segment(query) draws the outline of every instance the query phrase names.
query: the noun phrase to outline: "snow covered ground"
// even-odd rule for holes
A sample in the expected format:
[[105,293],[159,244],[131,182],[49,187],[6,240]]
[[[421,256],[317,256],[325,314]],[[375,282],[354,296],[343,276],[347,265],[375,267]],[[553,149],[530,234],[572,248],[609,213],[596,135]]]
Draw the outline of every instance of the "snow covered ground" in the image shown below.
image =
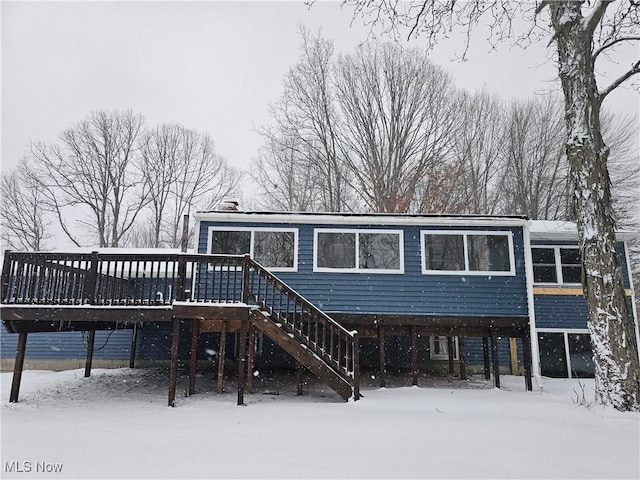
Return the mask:
[[[282,383],[259,377],[256,393],[246,396],[247,407],[237,407],[233,382],[227,384],[228,393],[215,395],[213,373],[198,377],[199,395],[179,398],[176,409],[167,407],[167,371],[163,369],[94,370],[91,378],[83,379],[83,371],[24,371],[20,403],[8,404],[11,373],[2,373],[1,411],[2,449],[2,478],[157,478],[594,478],[640,478],[640,415],[592,406],[588,408],[575,404],[575,391],[582,392],[576,380],[546,379],[542,391],[526,393],[522,377],[505,376],[500,391],[478,376],[467,382],[452,379],[424,380],[421,387],[399,386],[383,389],[375,388],[375,379],[363,388],[363,400],[346,403],[311,380],[306,395],[296,397],[293,377]],[[593,396],[593,380],[586,380],[586,397]],[[391,384],[407,384],[406,379],[392,379]],[[182,376],[178,387],[184,391],[186,379]]]

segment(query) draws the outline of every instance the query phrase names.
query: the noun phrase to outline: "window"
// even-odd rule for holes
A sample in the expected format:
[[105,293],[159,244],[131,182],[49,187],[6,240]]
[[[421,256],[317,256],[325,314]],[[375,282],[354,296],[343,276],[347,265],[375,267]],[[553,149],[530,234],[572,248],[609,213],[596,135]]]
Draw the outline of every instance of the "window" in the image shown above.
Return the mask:
[[581,260],[579,251],[577,247],[532,247],[532,258],[535,283],[581,284]]
[[475,274],[514,275],[515,271],[511,232],[464,232],[442,231],[422,231],[423,273],[456,274]]
[[374,273],[403,273],[403,237],[401,231],[378,230],[347,230],[315,229],[314,270],[319,271],[363,272]]
[[256,261],[267,268],[284,271],[295,271],[297,267],[297,229],[241,228],[228,228],[209,227],[209,253],[216,254],[243,255],[248,253]]
[[449,359],[449,345],[451,345],[453,352],[453,359],[458,360],[458,337],[436,336],[429,336],[430,348],[430,358],[434,360],[445,360]]
[[562,378],[594,378],[595,370],[589,332],[585,331],[549,331],[538,331],[538,340],[541,372],[543,376]]

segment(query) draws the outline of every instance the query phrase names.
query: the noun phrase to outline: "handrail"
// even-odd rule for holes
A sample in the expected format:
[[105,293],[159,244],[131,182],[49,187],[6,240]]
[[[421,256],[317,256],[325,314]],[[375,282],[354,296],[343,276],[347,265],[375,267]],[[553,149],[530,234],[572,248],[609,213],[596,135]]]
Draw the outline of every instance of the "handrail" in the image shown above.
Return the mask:
[[168,254],[92,253],[38,253],[6,251],[4,258],[2,277],[2,290],[0,300],[1,304],[86,305],[171,305],[175,300],[195,302],[240,302],[242,295],[242,281],[243,255]]
[[357,386],[359,382],[358,355],[359,345],[357,332],[346,329],[269,271],[247,255],[245,261],[245,271],[249,300],[254,302],[285,330],[328,364],[355,388],[354,394],[357,399]]

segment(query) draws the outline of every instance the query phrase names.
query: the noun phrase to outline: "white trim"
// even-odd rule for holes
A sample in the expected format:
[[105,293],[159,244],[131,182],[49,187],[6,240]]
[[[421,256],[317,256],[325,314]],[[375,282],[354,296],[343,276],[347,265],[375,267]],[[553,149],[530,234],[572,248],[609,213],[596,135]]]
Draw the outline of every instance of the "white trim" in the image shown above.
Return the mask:
[[257,212],[196,212],[193,217],[202,221],[223,222],[241,222],[254,223],[258,221],[265,223],[308,224],[316,225],[325,224],[351,225],[394,226],[414,225],[423,226],[481,226],[485,227],[498,226],[516,227],[528,225],[529,221],[525,218],[511,217],[476,216],[434,216],[383,214],[350,214],[330,213],[326,214],[316,213],[303,213],[297,212],[293,213],[279,212],[275,213]]
[[558,328],[547,327],[543,328],[538,328],[536,332],[547,333],[562,333],[564,332],[570,334],[581,334],[586,333],[586,334],[590,333],[588,329],[584,328]]
[[632,316],[634,320],[633,324],[634,324],[636,340],[636,346],[638,354],[640,361],[640,326],[638,321],[637,312],[637,307],[635,297],[635,292],[633,280],[632,267],[630,260],[629,254],[629,250],[627,241],[624,241],[625,259],[629,279],[629,284],[631,292],[631,298]]
[[294,248],[293,267],[276,267],[265,265],[265,267],[274,272],[298,272],[298,257],[299,235],[299,230],[296,228],[262,227],[251,227],[219,226],[209,226],[207,230],[207,253],[211,254],[212,244],[212,231],[247,231],[251,232],[250,241],[250,250],[249,255],[254,259],[254,241],[255,239],[254,232],[258,231],[263,232],[290,232],[294,233]]
[[[327,228],[314,228],[313,241],[313,272],[324,273],[347,273],[370,274],[405,274],[404,261],[404,230],[376,229],[369,229],[365,228],[357,229]],[[359,233],[374,234],[392,234],[398,236],[399,250],[399,260],[400,264],[399,269],[374,269],[360,268],[359,263]],[[343,233],[347,234],[352,233],[355,235],[355,268],[340,268],[318,267],[318,233]]]
[[[423,274],[434,275],[483,276],[516,276],[513,240],[513,232],[501,230],[438,230],[420,230],[421,269]],[[469,258],[467,240],[468,235],[477,236],[506,236],[508,240],[510,270],[506,271],[478,271],[469,269]],[[426,256],[424,248],[424,235],[461,235],[463,238],[464,258],[465,266],[464,270],[431,270],[426,268]]]
[[530,328],[530,345],[532,369],[532,376],[534,377],[539,388],[543,387],[540,364],[540,356],[536,326],[535,309],[533,287],[533,270],[532,253],[530,241],[530,231],[528,226],[523,229],[523,237],[525,264],[525,273],[527,292],[527,300]]

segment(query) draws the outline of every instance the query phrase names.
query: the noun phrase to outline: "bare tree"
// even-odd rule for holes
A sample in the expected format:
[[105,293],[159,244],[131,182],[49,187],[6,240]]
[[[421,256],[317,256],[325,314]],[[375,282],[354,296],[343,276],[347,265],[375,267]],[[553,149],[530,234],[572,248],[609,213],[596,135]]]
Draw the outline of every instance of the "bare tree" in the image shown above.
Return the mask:
[[[318,34],[314,36],[302,27],[300,32],[302,40],[300,59],[289,70],[284,79],[284,90],[279,100],[269,110],[274,123],[271,127],[263,127],[258,131],[266,141],[259,161],[265,166],[275,167],[275,179],[259,175],[254,178],[261,186],[266,196],[282,206],[288,204],[298,209],[310,208],[328,211],[343,211],[349,202],[344,167],[337,144],[337,135],[340,128],[336,108],[331,76],[332,70],[333,44]],[[277,172],[283,170],[290,173],[303,171],[314,181],[289,183]],[[291,191],[290,188],[309,190],[305,192]],[[282,194],[292,195],[288,200]]]
[[502,152],[504,156],[505,174],[499,185],[506,212],[526,215],[533,219],[566,219],[568,214],[567,204],[568,166],[563,147],[564,133],[564,125],[562,113],[562,104],[555,98],[548,96],[541,99],[533,99],[512,102],[506,123],[506,133],[503,144]]
[[451,133],[455,130],[457,121],[450,98],[453,92],[453,79],[442,69],[434,65],[423,52],[416,49],[405,50],[394,43],[361,46],[356,53],[340,55],[336,68],[336,95],[343,117],[340,147],[354,181],[353,186],[369,210],[380,212],[408,212],[416,196],[418,182],[429,174],[430,170],[442,164],[451,146]]
[[463,127],[458,129],[454,137],[452,154],[456,163],[462,167],[457,179],[457,189],[464,200],[459,202],[461,209],[451,210],[451,213],[473,213],[492,214],[498,211],[501,192],[501,172],[504,168],[504,163],[501,158],[501,152],[504,140],[504,110],[503,101],[484,90],[471,94],[462,92],[456,100]]
[[[345,0],[355,8],[356,15],[363,15],[372,22],[385,21],[393,32],[407,29],[409,36],[422,34],[428,46],[432,46],[449,33],[453,27],[461,28],[467,35],[467,47],[471,39],[471,32],[478,23],[483,22],[490,28],[490,41],[496,44],[509,38],[522,45],[546,37],[557,49],[557,66],[564,96],[566,134],[565,147],[574,194],[574,204],[584,273],[583,284],[588,306],[588,324],[594,353],[597,401],[623,411],[640,409],[640,367],[637,346],[627,304],[617,252],[615,234],[616,224],[611,195],[608,161],[610,151],[602,137],[600,113],[603,102],[612,91],[640,71],[640,60],[636,60],[616,79],[606,86],[599,88],[596,76],[597,62],[615,53],[616,47],[624,43],[640,41],[640,3],[635,0],[601,0],[587,1],[565,0],[543,0],[530,4],[504,0],[459,2],[455,0],[425,0],[413,3],[401,3],[396,0],[365,1],[361,0]],[[529,21],[530,28],[519,36],[515,31],[514,19],[523,17]]]
[[2,241],[8,248],[16,250],[38,251],[46,249],[46,242],[50,237],[49,229],[50,223],[47,217],[49,212],[45,209],[45,197],[34,176],[26,162],[22,161],[15,171],[3,172],[0,185],[1,200],[0,207],[0,219],[2,230]]
[[146,246],[157,248],[162,246],[176,248],[181,245],[183,216],[195,208],[206,210],[211,208],[236,189],[240,178],[239,171],[229,166],[226,160],[216,153],[213,141],[209,136],[174,124],[164,124],[144,133],[141,142],[142,170],[144,178],[149,190],[149,207],[152,216],[146,225],[139,225],[140,229],[152,229],[141,237],[137,235],[136,243],[143,244],[151,240]]
[[[60,134],[58,142],[50,145],[35,142],[31,147],[31,156],[35,163],[33,168],[38,171],[39,185],[48,205],[56,214],[63,230],[72,242],[80,247],[80,241],[72,231],[73,227],[65,215],[76,218],[75,223],[91,234],[99,247],[118,247],[133,225],[137,216],[147,201],[147,192],[138,166],[137,141],[143,127],[143,118],[130,112],[118,112],[96,111]],[[81,207],[88,209],[89,214],[80,216]]]

